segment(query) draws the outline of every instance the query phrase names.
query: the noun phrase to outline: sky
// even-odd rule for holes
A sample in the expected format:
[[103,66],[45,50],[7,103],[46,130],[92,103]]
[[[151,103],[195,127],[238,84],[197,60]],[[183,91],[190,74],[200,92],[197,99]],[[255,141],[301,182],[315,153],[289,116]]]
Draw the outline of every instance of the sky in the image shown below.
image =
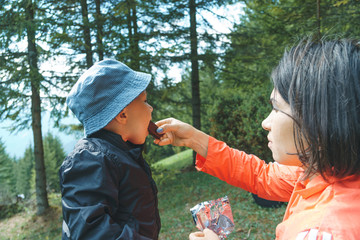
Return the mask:
[[[0,139],[5,145],[5,151],[12,157],[21,158],[24,154],[25,150],[29,145],[33,145],[33,138],[32,129],[25,130],[15,133],[8,131],[7,129],[11,124],[11,120],[2,120],[0,124]],[[242,11],[243,4],[237,4],[217,9],[213,9],[213,11],[220,15],[225,16],[230,20],[219,20],[214,17],[208,12],[203,13],[204,17],[212,24],[215,31],[222,33],[230,33],[233,23],[239,23],[239,18]],[[66,153],[70,152],[77,141],[78,136],[66,134],[53,127],[53,122],[50,118],[49,112],[42,112],[42,133],[44,137],[49,132],[60,138]],[[177,81],[181,81],[182,70],[177,66],[175,66],[170,72],[170,77]],[[61,121],[62,124],[76,123],[80,122],[73,116]],[[49,64],[49,66],[45,66],[45,68],[51,68],[53,64]]]
[[[32,129],[23,130],[17,133],[11,132],[6,129],[11,125],[12,121],[6,120],[0,124],[0,137],[1,141],[5,144],[5,150],[11,157],[20,158],[24,155],[25,149],[29,147],[30,145],[33,146],[33,136]],[[66,153],[69,153],[72,149],[77,140],[77,136],[61,132],[56,128],[53,127],[53,121],[50,120],[50,112],[42,112],[42,135],[45,136],[49,132],[55,136],[58,136],[63,146]],[[78,119],[72,118],[68,118],[61,121],[65,124],[75,123],[79,123]]]

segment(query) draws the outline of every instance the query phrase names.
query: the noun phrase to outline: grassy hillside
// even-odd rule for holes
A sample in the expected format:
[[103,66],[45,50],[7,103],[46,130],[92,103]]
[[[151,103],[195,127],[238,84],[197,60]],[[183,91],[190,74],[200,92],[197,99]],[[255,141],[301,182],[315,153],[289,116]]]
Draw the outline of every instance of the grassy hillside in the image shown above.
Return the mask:
[[193,153],[194,152],[190,149],[189,149],[179,153],[161,160],[157,162],[152,167],[159,168],[170,170],[179,170],[185,168],[189,166],[193,163],[193,157],[192,159]]
[[59,240],[61,239],[62,215],[61,213],[60,194],[49,194],[49,199],[50,209],[42,216],[37,216],[35,213],[35,200],[24,204],[25,210],[7,219],[2,219],[0,222],[0,240]]
[[[171,239],[177,239],[182,240],[187,239],[190,232],[197,231],[192,219],[190,212],[190,208],[202,201],[214,199],[227,195],[230,201],[234,217],[235,225],[235,230],[227,239],[274,239],[276,225],[281,221],[285,210],[285,206],[278,208],[264,209],[255,204],[250,193],[244,191],[229,185],[215,178],[203,173],[194,171],[177,171],[171,170],[156,176],[158,182],[159,196],[159,207],[162,224],[160,239],[164,240]],[[51,208],[45,216],[41,217],[35,216],[34,208],[28,206],[27,211],[17,214],[11,218],[0,221],[0,239],[61,239],[61,228],[62,220],[59,194],[51,194],[50,197]],[[167,165],[174,169],[184,168],[181,164],[177,166],[176,161]],[[191,150],[179,155],[187,158]],[[179,159],[180,164],[184,159]],[[192,160],[190,156],[190,165]]]
[[235,224],[235,232],[229,235],[229,239],[274,239],[276,225],[281,222],[285,210],[285,206],[278,208],[269,208],[271,209],[262,208],[254,203],[251,194],[247,192],[229,185],[209,175],[199,172],[185,172],[162,184],[159,188],[159,199],[160,215],[162,219],[162,229],[160,239],[188,239],[189,232],[198,231],[195,227],[189,209],[201,201],[215,199],[227,195],[229,198],[233,213]]

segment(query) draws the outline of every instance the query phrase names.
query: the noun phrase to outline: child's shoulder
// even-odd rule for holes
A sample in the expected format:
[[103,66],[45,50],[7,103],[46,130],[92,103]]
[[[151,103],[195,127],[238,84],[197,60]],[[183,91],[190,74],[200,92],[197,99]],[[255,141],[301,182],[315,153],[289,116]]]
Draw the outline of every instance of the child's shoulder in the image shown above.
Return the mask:
[[101,151],[103,147],[102,146],[104,141],[100,139],[94,138],[83,138],[79,140],[74,147],[73,151],[71,152],[76,153],[86,150],[91,151]]
[[117,148],[107,141],[99,138],[81,138],[76,144],[72,152],[68,154],[68,158],[73,158],[80,154],[87,153],[94,154],[100,157],[101,156],[106,156],[114,160],[121,158],[125,155],[127,155],[125,150],[118,148]]

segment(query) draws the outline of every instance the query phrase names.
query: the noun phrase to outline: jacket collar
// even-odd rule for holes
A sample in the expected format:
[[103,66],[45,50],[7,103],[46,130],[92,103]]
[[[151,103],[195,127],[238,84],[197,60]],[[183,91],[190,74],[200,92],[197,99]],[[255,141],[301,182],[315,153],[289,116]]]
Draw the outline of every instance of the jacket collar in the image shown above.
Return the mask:
[[355,182],[360,180],[360,176],[354,175],[349,176],[342,178],[331,177],[327,177],[326,181],[320,174],[311,180],[309,180],[299,181],[295,187],[294,191],[298,193],[305,199],[317,194],[321,193],[324,189],[331,185],[339,183],[341,183],[341,185],[351,185],[352,182]]
[[141,154],[144,146],[144,144],[134,144],[128,141],[126,143],[122,138],[122,136],[110,131],[104,130],[106,129],[102,129],[90,135],[89,138],[97,138],[102,139],[117,147],[121,149],[129,152],[134,158],[138,158]]

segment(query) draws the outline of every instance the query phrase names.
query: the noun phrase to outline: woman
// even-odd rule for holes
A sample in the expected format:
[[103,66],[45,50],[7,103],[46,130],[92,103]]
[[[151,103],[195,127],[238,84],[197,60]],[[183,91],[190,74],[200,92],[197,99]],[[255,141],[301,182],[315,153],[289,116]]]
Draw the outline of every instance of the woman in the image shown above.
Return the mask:
[[[270,114],[262,123],[262,127],[268,131],[269,147],[275,162],[267,164],[257,157],[229,147],[224,143],[213,138],[187,124],[174,119],[166,119],[158,122],[159,131],[166,134],[159,140],[155,140],[155,144],[162,145],[188,146],[197,152],[196,168],[234,185],[254,193],[260,197],[272,200],[289,202],[283,221],[276,227],[276,239],[358,239],[360,235],[360,93],[360,46],[358,41],[338,40],[339,41],[302,42],[285,53],[279,64],[272,73],[272,79],[274,86],[270,99],[273,108]],[[190,234],[190,239],[218,239],[215,233],[207,229],[204,233],[199,232]]]

